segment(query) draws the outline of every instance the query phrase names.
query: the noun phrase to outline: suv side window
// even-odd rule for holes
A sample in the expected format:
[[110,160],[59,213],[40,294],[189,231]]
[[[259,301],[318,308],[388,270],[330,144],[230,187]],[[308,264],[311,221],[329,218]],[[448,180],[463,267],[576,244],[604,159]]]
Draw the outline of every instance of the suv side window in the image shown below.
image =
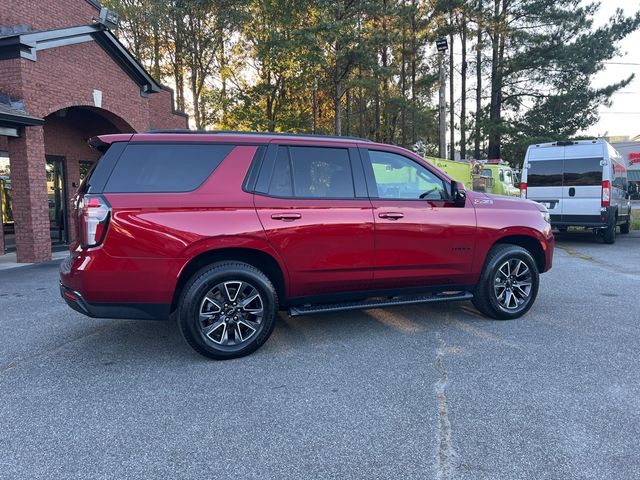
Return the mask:
[[124,193],[185,192],[192,191],[200,187],[224,159],[233,149],[234,145],[208,144],[135,143],[127,146],[117,162],[106,184],[104,191],[108,193]]
[[318,198],[355,198],[354,184],[348,149],[338,148],[295,146],[279,146],[277,155],[268,191],[268,195],[279,197]]
[[369,155],[378,192],[378,198],[382,199],[433,200],[444,200],[449,199],[445,182],[425,167],[401,155],[389,152],[369,150]]

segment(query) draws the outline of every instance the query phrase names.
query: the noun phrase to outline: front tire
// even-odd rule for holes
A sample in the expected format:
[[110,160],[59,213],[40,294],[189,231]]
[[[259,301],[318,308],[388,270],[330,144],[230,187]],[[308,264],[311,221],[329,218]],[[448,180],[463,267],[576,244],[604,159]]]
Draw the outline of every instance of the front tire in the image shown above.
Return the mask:
[[499,244],[492,247],[487,256],[482,274],[474,292],[473,305],[482,313],[491,318],[502,320],[508,320],[518,318],[525,314],[532,306],[537,296],[539,285],[539,274],[536,262],[528,251],[516,245],[508,244]]
[[242,357],[255,351],[268,339],[274,329],[278,307],[278,300],[275,288],[267,276],[251,265],[240,262],[219,262],[203,268],[193,275],[183,290],[178,310],[178,326],[187,343],[199,353],[207,357],[220,360]]

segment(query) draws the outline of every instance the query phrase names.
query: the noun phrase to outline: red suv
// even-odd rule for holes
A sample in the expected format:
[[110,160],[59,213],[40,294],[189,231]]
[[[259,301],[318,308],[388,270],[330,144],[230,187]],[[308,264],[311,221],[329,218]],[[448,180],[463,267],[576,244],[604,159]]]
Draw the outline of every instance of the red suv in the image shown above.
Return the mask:
[[163,131],[141,134],[104,135],[89,142],[104,154],[79,190],[75,202],[78,235],[70,256],[61,266],[61,295],[74,310],[93,317],[167,319],[174,313],[186,341],[201,354],[218,359],[238,357],[257,350],[272,333],[278,310],[283,309],[294,315],[452,300],[471,300],[480,312],[495,319],[517,319],[531,308],[538,291],[540,273],[551,269],[554,244],[546,208],[531,201],[464,191],[464,187],[415,154],[402,148],[352,138],[221,132],[197,133]]

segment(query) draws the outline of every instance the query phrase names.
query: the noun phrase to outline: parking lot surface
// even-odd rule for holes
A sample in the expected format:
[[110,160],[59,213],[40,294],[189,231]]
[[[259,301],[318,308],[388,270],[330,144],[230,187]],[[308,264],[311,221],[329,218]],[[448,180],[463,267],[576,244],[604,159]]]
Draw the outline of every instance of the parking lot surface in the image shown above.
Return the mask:
[[282,313],[276,331],[262,349],[247,358],[223,362],[210,361],[191,351],[173,323],[89,319],[69,309],[58,296],[57,262],[5,271],[0,274],[0,473],[2,479],[65,478],[287,478],[566,479],[640,479],[640,368],[640,234],[619,235],[615,245],[605,245],[588,234],[559,234],[553,270],[543,275],[538,300],[529,314],[520,320],[502,322],[482,318],[469,302],[405,307],[295,318]]

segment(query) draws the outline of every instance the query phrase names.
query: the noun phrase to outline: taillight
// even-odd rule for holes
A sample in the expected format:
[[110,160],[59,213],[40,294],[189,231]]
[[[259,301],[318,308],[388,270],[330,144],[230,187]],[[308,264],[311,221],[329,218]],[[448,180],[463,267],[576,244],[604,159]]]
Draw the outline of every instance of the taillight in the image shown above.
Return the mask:
[[88,247],[93,247],[99,245],[103,240],[107,229],[111,209],[107,201],[103,197],[95,195],[85,195],[79,202],[79,220],[83,246]]
[[602,188],[601,205],[602,207],[606,207],[610,206],[611,184],[609,180],[605,180],[603,181],[602,182]]
[[527,198],[527,184],[523,182],[522,182],[520,186],[521,194],[521,198]]

